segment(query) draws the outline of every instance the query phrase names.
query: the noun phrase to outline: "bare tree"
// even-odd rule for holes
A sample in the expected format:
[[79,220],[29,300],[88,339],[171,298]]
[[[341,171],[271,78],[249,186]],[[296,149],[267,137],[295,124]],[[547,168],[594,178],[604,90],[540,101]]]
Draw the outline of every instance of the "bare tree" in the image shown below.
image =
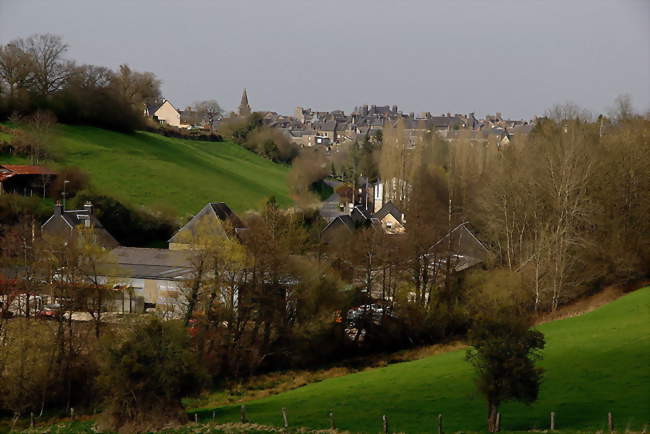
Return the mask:
[[5,83],[9,91],[9,98],[12,99],[16,96],[16,92],[20,89],[26,89],[34,77],[34,70],[33,59],[25,50],[25,45],[23,40],[13,41],[6,45],[0,47],[0,80]]
[[18,40],[14,43],[30,56],[33,70],[33,88],[38,95],[45,96],[49,95],[61,89],[65,82],[72,72],[73,63],[65,59],[65,55],[68,49],[68,45],[64,43],[60,36],[51,34],[38,34],[31,36],[24,40]]
[[144,105],[147,104],[160,102],[161,98],[160,86],[160,82],[152,72],[141,72],[133,71],[127,64],[122,64],[113,78],[113,84],[117,89],[120,96],[130,103],[133,108],[137,110],[144,109]]
[[214,130],[215,123],[222,117],[223,110],[217,102],[216,100],[212,99],[211,100],[199,101],[195,102],[192,106],[192,110],[196,115],[200,123],[201,122],[205,122],[206,125],[208,125],[211,131]]

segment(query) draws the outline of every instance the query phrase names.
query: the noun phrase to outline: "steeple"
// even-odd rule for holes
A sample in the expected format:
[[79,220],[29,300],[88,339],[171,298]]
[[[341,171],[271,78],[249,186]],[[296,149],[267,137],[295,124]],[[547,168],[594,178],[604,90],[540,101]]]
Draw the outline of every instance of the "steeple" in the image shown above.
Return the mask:
[[239,115],[242,116],[247,116],[251,114],[251,109],[248,102],[247,92],[245,88],[244,88],[242,96],[240,105],[239,106]]

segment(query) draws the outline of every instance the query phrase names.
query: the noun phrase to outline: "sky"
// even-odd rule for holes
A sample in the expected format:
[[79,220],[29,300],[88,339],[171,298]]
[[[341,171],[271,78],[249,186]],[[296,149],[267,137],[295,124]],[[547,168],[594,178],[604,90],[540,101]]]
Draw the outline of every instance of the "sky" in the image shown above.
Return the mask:
[[501,114],[512,119],[530,118],[557,104],[572,102],[597,114],[609,111],[618,95],[629,94],[637,111],[650,111],[650,0],[324,0],[233,0],[0,0],[0,44],[36,33],[59,33],[69,45],[68,56],[75,61],[117,68],[123,62],[137,70],[154,72],[161,81],[164,96],[181,109],[197,100],[216,99],[226,111],[238,107],[243,88],[247,88],[251,108],[291,114],[297,105],[320,110],[342,109],[348,112],[361,104],[396,105],[405,112]]

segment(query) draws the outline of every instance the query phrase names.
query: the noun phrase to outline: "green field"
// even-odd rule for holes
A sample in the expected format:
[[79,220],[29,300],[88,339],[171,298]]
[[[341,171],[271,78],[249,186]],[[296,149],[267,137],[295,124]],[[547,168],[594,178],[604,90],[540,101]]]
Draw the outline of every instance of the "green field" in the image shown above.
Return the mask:
[[[557,428],[564,430],[599,430],[607,427],[607,413],[612,410],[617,429],[621,431],[627,428],[639,430],[650,421],[650,286],[637,291],[584,316],[552,322],[538,327],[546,335],[547,345],[541,365],[547,370],[538,402],[531,406],[509,403],[501,408],[504,430],[547,429],[550,411],[556,411]],[[485,429],[485,403],[475,392],[472,369],[464,359],[464,351],[455,351],[411,362],[402,363],[327,380],[246,404],[248,417],[253,422],[274,425],[282,424],[281,408],[287,408],[291,427],[329,428],[328,411],[334,409],[338,429],[359,432],[379,432],[381,414],[388,414],[391,431],[414,432],[433,432],[438,412],[443,414],[445,429],[449,431]],[[239,416],[239,405],[215,409],[217,421],[236,421]],[[211,409],[199,412],[205,418],[213,416]]]
[[[60,165],[77,166],[89,173],[95,190],[111,195],[134,205],[163,205],[174,208],[180,216],[196,213],[209,201],[222,201],[238,212],[258,207],[267,197],[274,196],[282,206],[291,204],[286,181],[288,167],[271,162],[231,142],[208,142],[170,138],[144,131],[128,135],[92,127],[61,125],[51,148],[60,161]],[[6,158],[0,157],[0,162],[9,162]]]

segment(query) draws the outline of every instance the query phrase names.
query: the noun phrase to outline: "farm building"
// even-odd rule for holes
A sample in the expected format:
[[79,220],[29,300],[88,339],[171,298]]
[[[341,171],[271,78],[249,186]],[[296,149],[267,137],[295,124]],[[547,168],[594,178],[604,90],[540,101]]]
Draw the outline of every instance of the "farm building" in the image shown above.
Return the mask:
[[13,193],[29,196],[36,194],[46,196],[47,189],[57,175],[54,171],[42,166],[26,165],[0,165],[0,194]]

